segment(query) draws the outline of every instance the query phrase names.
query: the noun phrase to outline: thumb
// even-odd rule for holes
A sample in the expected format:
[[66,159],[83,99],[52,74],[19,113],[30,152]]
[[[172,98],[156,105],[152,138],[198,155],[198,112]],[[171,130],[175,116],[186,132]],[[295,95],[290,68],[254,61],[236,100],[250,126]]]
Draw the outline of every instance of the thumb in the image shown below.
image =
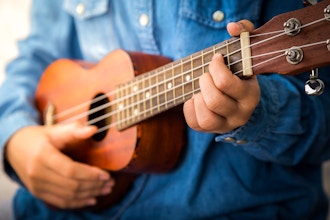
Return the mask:
[[92,137],[97,131],[97,127],[95,126],[90,126],[82,125],[84,124],[78,122],[74,122],[74,123],[55,125],[51,127],[49,127],[48,131],[48,135],[51,141],[58,149],[62,149],[68,145],[82,141]]
[[237,36],[241,34],[241,33],[245,31],[249,32],[253,31],[254,27],[254,25],[251,21],[247,20],[243,20],[236,22],[232,22],[228,23],[227,28],[227,30],[231,36]]

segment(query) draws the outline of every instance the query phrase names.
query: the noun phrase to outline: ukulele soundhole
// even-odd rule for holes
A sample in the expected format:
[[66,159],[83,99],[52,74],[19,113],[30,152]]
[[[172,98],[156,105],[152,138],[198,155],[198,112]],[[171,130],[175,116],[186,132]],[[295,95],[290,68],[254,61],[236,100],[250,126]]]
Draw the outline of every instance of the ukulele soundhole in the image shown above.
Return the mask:
[[102,93],[98,93],[94,98],[91,104],[90,109],[91,114],[89,114],[88,120],[90,124],[98,127],[98,132],[92,136],[93,140],[98,141],[102,141],[105,137],[109,129],[107,128],[110,123],[110,117],[106,115],[111,111],[109,105],[110,101],[106,95]]

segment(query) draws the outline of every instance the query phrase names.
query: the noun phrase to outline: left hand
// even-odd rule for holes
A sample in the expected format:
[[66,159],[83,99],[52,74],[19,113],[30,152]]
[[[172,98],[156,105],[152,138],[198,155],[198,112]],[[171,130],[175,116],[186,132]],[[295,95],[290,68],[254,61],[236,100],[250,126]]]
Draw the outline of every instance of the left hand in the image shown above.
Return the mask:
[[[201,92],[195,95],[184,104],[184,112],[187,123],[192,128],[198,131],[217,133],[225,133],[245,124],[249,119],[254,110],[258,104],[260,99],[260,88],[256,76],[253,76],[246,80],[242,80],[230,71],[225,64],[222,55],[216,53],[210,63],[209,68],[209,72],[203,74],[200,78],[199,84]],[[242,20],[243,21],[228,24],[227,29],[232,36],[236,36],[245,31],[253,31],[253,25],[250,21]]]

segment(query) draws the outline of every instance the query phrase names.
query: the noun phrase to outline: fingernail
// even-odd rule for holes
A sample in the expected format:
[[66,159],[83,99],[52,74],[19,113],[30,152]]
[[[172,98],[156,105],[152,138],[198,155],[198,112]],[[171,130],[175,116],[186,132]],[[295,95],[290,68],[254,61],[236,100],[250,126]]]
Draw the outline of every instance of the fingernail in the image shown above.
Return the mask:
[[106,182],[101,191],[102,196],[103,195],[108,194],[111,192],[114,185],[114,181],[113,180],[109,180],[111,181]]
[[101,173],[99,177],[100,180],[105,180],[103,181],[108,180],[110,179],[110,175],[109,174],[104,172],[105,173]]
[[237,24],[240,26],[240,30],[243,31],[245,30],[244,26],[242,22],[238,21]]
[[106,195],[110,193],[112,190],[112,188],[103,188],[101,191],[102,196],[103,195]]
[[96,200],[95,198],[91,198],[93,199],[89,199],[86,201],[86,205],[90,206],[95,205],[97,201]]
[[222,59],[223,55],[222,57],[222,54],[216,53],[216,55],[215,53],[212,59],[212,60],[217,59]]

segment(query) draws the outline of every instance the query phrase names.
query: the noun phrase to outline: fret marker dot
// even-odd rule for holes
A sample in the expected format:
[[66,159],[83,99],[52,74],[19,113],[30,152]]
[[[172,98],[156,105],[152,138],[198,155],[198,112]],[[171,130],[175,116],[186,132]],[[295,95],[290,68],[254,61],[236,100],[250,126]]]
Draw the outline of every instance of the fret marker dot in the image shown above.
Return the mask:
[[187,82],[190,81],[191,78],[190,75],[186,75],[185,79],[186,79]]
[[133,92],[136,92],[138,89],[138,87],[136,86],[133,87]]
[[168,83],[167,86],[168,89],[171,89],[172,87],[172,83]]
[[146,94],[146,98],[149,98],[150,97],[150,93],[148,91]]
[[118,108],[121,109],[123,109],[123,104],[119,104]]
[[138,115],[138,109],[134,109],[134,115]]

